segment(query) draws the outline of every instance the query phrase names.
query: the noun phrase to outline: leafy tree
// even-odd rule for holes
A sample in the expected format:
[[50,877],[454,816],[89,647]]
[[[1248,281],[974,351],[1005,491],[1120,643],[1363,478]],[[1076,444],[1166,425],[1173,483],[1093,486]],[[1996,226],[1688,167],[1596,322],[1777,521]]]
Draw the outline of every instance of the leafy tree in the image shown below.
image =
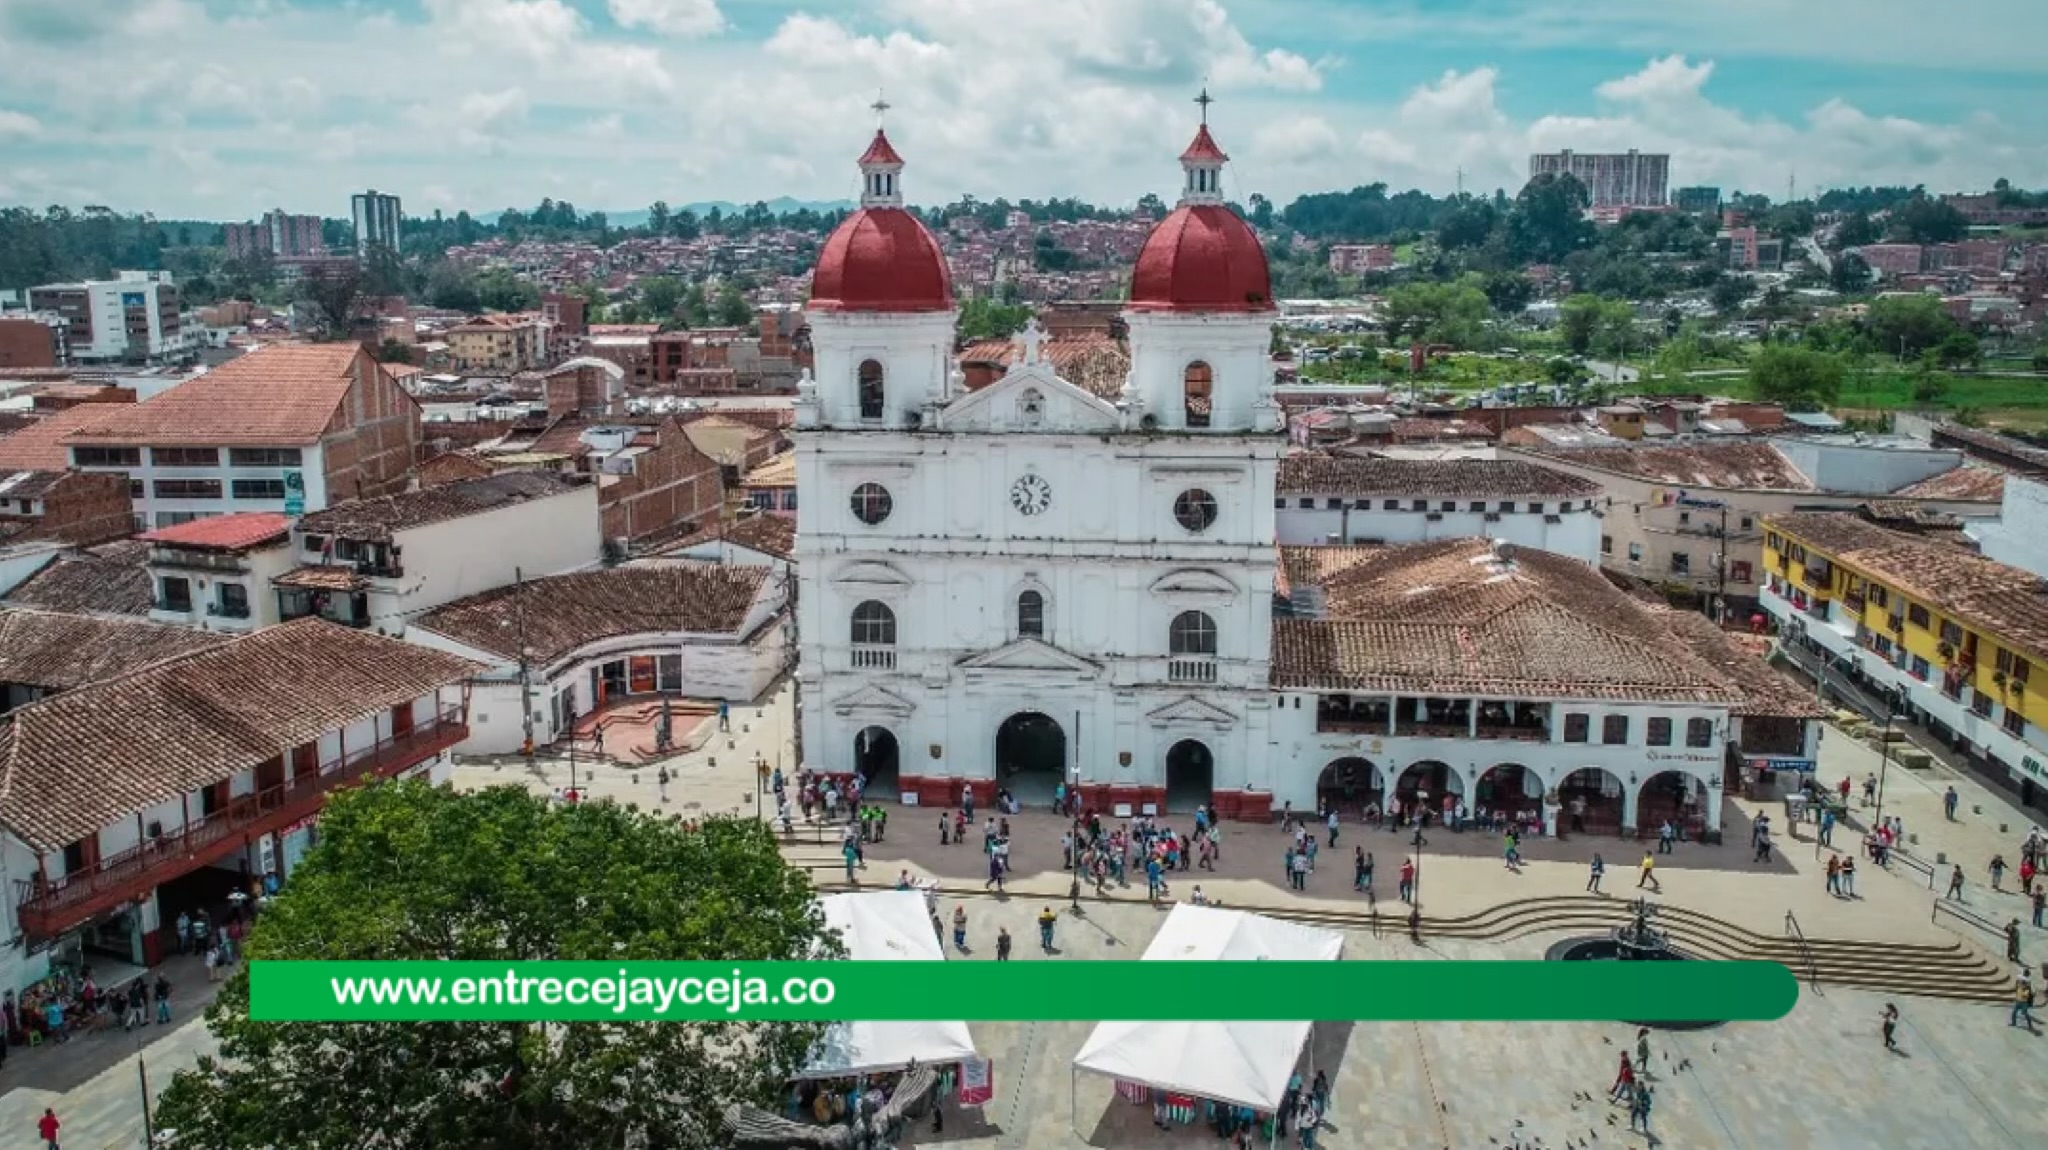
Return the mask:
[[1255,228],[1261,231],[1271,230],[1274,225],[1274,210],[1268,198],[1260,193],[1253,193],[1249,200],[1251,207],[1248,220]]
[[361,313],[363,302],[362,273],[356,264],[334,266],[318,265],[308,270],[295,285],[295,303],[307,309],[315,338],[322,340],[340,340],[348,337]]
[[1554,263],[1592,243],[1596,229],[1583,217],[1590,203],[1585,187],[1569,174],[1559,176],[1546,173],[1530,181],[1518,195],[1506,221],[1510,252],[1518,259],[1531,262]]
[[1969,228],[1968,220],[1959,210],[1946,202],[1923,195],[1916,195],[1894,210],[1891,217],[1891,229],[1900,238],[1909,242],[1925,244],[1951,242],[1965,238]]
[[1386,326],[1391,335],[1436,344],[1446,344],[1462,349],[1475,349],[1489,342],[1486,324],[1491,312],[1491,305],[1484,291],[1474,284],[1462,281],[1454,284],[1418,283],[1398,287],[1388,294],[1386,304]]
[[387,338],[381,342],[375,351],[375,356],[380,362],[393,363],[409,363],[411,359],[410,347],[397,340]]
[[1946,396],[1948,389],[1948,379],[1935,369],[1938,353],[1933,350],[1923,353],[1913,372],[1913,399],[1924,407],[1938,407]]
[[639,282],[640,303],[656,322],[666,322],[675,318],[682,303],[685,289],[680,281],[668,276],[654,276]]
[[960,310],[957,328],[960,339],[977,340],[1005,338],[1022,329],[1032,316],[1032,309],[1028,306],[1004,303],[981,297],[966,300]]
[[477,312],[484,306],[476,277],[454,264],[442,262],[435,265],[427,275],[426,292],[428,301],[433,307],[464,312]]
[[1575,385],[1585,379],[1585,372],[1581,365],[1567,357],[1558,356],[1551,359],[1545,365],[1546,374],[1552,383],[1562,387]]
[[1460,204],[1447,215],[1436,230],[1436,237],[1440,246],[1447,251],[1481,247],[1499,224],[1499,216],[1490,203],[1484,200],[1473,199]]
[[1844,362],[1836,355],[1797,346],[1770,344],[1760,348],[1750,364],[1748,378],[1754,392],[1762,401],[1779,403],[1792,410],[1806,411],[1823,409],[1838,397],[1846,374]]
[[539,304],[539,290],[534,284],[504,269],[493,269],[478,278],[477,289],[483,307],[491,310],[513,312],[530,310]]
[[657,200],[649,208],[647,228],[650,235],[659,236],[666,235],[670,227],[672,215],[669,205],[664,200]]
[[1559,329],[1567,347],[1576,354],[1598,353],[1604,355],[1613,355],[1623,350],[1632,342],[1641,343],[1634,335],[1635,312],[1632,306],[1622,300],[1610,300],[1582,292],[1567,298],[1559,309]]
[[1939,298],[1926,294],[1883,296],[1871,302],[1863,321],[1878,352],[1909,358],[1940,344],[1959,329]]
[[[783,862],[766,827],[754,820],[711,819],[694,829],[610,803],[557,806],[512,787],[462,794],[416,781],[341,791],[322,813],[322,840],[247,939],[246,952],[254,960],[719,961],[799,960],[828,942],[806,878]],[[458,1146],[494,1150],[640,1145],[655,1150],[703,1150],[723,1143],[719,1111],[738,1100],[779,1110],[782,1091],[823,1031],[819,1024],[737,1022],[713,1024],[269,1023],[249,1019],[248,975],[238,973],[206,1014],[221,1051],[176,1076],[160,1103],[158,1125],[180,1131],[180,1144],[232,1150]]]
[[745,297],[735,285],[728,284],[720,290],[716,305],[716,319],[719,325],[730,327],[744,327],[753,321],[754,314]]
[[2048,374],[2048,348],[2044,348],[2034,352],[2030,362],[2031,370],[2037,374]]
[[1833,257],[1829,274],[1829,284],[1836,292],[1847,295],[1860,293],[1869,286],[1872,270],[1862,257],[1852,252],[1846,252]]
[[1847,216],[1835,231],[1833,239],[1836,248],[1850,248],[1876,243],[1881,237],[1881,232],[1866,213],[1858,211]]
[[1936,362],[1945,367],[1961,367],[1975,365],[1981,358],[1980,340],[1974,334],[1958,329],[1947,335],[1931,352]]
[[697,328],[711,326],[711,312],[709,300],[704,286],[700,283],[692,283],[684,292],[680,306],[682,320],[688,327]]
[[1158,218],[1165,214],[1165,205],[1159,196],[1153,193],[1146,193],[1137,200],[1136,209],[1138,213]]
[[1504,271],[1489,274],[1484,277],[1482,290],[1495,310],[1505,316],[1513,316],[1522,312],[1533,297],[1535,288],[1532,281],[1519,271]]
[[1723,315],[1732,315],[1741,308],[1749,293],[1749,286],[1746,280],[1730,276],[1724,276],[1716,280],[1709,290],[1709,298],[1716,311]]

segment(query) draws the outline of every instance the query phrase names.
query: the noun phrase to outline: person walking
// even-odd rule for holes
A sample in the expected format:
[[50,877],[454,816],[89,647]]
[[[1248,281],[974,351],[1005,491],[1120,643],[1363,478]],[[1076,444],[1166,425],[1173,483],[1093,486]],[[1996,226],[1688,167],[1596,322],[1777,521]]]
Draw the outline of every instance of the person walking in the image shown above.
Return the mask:
[[1294,890],[1305,891],[1306,878],[1309,870],[1309,857],[1306,852],[1292,854],[1291,863],[1291,883]]
[[1857,897],[1854,884],[1855,874],[1855,861],[1853,855],[1842,855],[1839,876],[1839,889],[1844,896],[1852,899]]
[[1049,953],[1053,950],[1055,925],[1057,921],[1057,914],[1051,907],[1047,906],[1038,917],[1037,921],[1039,927],[1042,949]]
[[1654,874],[1655,860],[1653,853],[1646,851],[1640,866],[1638,890],[1647,886],[1657,893],[1661,893],[1661,883]]
[[1653,1090],[1648,1084],[1639,1080],[1636,1085],[1631,1101],[1630,1114],[1630,1129],[1633,1133],[1639,1126],[1641,1131],[1646,1136],[1650,1135],[1650,1118],[1652,1106]]
[[1634,1066],[1629,1054],[1624,1051],[1620,1056],[1617,1076],[1609,1092],[1610,1102],[1620,1102],[1632,1097],[1635,1078]]
[[1877,785],[1877,775],[1873,772],[1868,774],[1862,785],[1863,805],[1867,807],[1874,805]]
[[1953,867],[1946,895],[1947,898],[1960,902],[1965,902],[1962,894],[1965,878],[1962,868],[1958,864]]
[[2037,889],[2032,894],[2032,924],[2037,928],[2042,928],[2044,924],[2044,914],[2048,914],[2048,883],[2041,888]]
[[166,976],[159,970],[153,989],[153,995],[156,1005],[156,1024],[169,1024],[171,1017],[170,997],[172,988]]
[[963,905],[957,905],[952,917],[952,929],[954,947],[962,953],[967,953],[967,916]]
[[1839,897],[1841,893],[1840,888],[1840,878],[1841,862],[1839,856],[1830,855],[1826,865],[1826,889],[1829,894]]
[[1505,868],[1511,871],[1519,871],[1520,860],[1517,836],[1515,830],[1510,830],[1504,836],[1503,848]]
[[1604,859],[1599,852],[1595,852],[1590,865],[1588,882],[1585,889],[1590,893],[1601,894],[1601,884],[1604,877],[1605,867]]
[[668,787],[670,780],[670,774],[664,765],[657,772],[657,785],[659,801],[665,804],[669,801],[668,796]]
[[1370,871],[1366,854],[1362,846],[1354,847],[1354,891],[1363,891],[1367,889],[1370,883]]
[[1994,891],[2002,890],[2001,883],[2007,865],[2001,854],[1995,854],[1990,861],[1987,868],[1991,879],[1991,886]]
[[1639,1077],[1648,1077],[1652,1066],[1649,1039],[1649,1028],[1640,1026],[1637,1033],[1636,1050],[1636,1063],[1639,1073]]
[[1956,821],[1956,813],[1959,803],[1959,795],[1954,786],[1950,785],[1946,790],[1943,800],[1945,816],[1948,821]]
[[2005,927],[2006,949],[2006,957],[2009,962],[2017,963],[2021,962],[2020,950],[2020,920],[2014,916]]
[[1404,860],[1399,870],[1398,889],[1399,898],[1404,902],[1411,902],[1414,889],[1414,883],[1416,871],[1414,860],[1410,857]]
[[1004,880],[1002,858],[992,848],[987,855],[988,867],[988,877],[984,884],[985,890],[992,886],[996,889],[998,893],[1002,893]]
[[54,1109],[46,1107],[44,1113],[38,1121],[36,1126],[39,1137],[45,1145],[45,1150],[60,1150],[59,1141],[59,1134],[61,1123],[54,1113]]
[[2023,970],[2016,980],[2008,1026],[2019,1026],[2023,1024],[2031,1032],[2035,1027],[2031,1012],[2034,1004],[2034,992],[2029,975]]
[[1899,1011],[1895,1004],[1886,1003],[1881,1016],[1881,1034],[1884,1046],[1887,1051],[1897,1051],[1896,1032],[1899,1019]]
[[1338,813],[1334,805],[1328,811],[1326,822],[1328,845],[1334,849],[1338,844],[1340,822]]
[[1819,845],[1826,847],[1832,847],[1832,836],[1836,823],[1836,819],[1832,810],[1824,810],[1821,815],[1819,827],[1818,840]]
[[1674,843],[1676,839],[1676,829],[1671,821],[1667,819],[1660,825],[1657,853],[1672,853]]
[[997,940],[996,961],[1009,961],[1011,956],[1012,939],[1005,926],[999,930]]

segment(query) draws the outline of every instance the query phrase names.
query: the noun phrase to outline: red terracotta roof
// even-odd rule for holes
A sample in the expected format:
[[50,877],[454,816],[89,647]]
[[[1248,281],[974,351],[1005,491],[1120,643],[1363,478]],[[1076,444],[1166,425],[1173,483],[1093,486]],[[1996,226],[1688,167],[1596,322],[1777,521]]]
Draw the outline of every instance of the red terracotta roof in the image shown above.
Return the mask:
[[289,533],[292,518],[279,513],[238,513],[203,518],[141,534],[137,538],[145,542],[181,548],[234,551],[247,549],[285,537]]
[[0,468],[27,470],[64,470],[70,466],[70,454],[63,441],[74,433],[94,425],[97,421],[136,407],[132,404],[103,404],[93,403],[58,410],[34,420],[22,428],[0,438]]
[[315,619],[302,618],[117,677],[56,695],[14,711],[0,727],[0,822],[35,851],[54,851],[125,817],[222,781],[361,719],[468,679],[486,669],[469,659]]
[[1593,498],[1602,495],[1602,486],[1588,479],[1518,460],[1419,460],[1375,458],[1302,452],[1281,459],[1276,493],[1286,495],[1446,497],[1542,497]]
[[1216,203],[1179,206],[1152,230],[1137,259],[1131,285],[1130,307],[1139,311],[1204,312],[1269,312],[1274,309],[1266,253],[1249,225],[1227,207]]
[[1203,123],[1189,146],[1180,157],[1181,162],[1202,161],[1219,163],[1227,162],[1229,158],[1216,143],[1210,133],[1207,125]]
[[888,140],[884,131],[878,128],[871,143],[857,161],[860,165],[879,164],[902,165],[904,162]]
[[116,544],[60,555],[8,592],[4,601],[11,606],[35,607],[53,611],[148,617],[155,601],[154,582],[145,565],[148,545],[124,540]]
[[241,444],[286,446],[311,444],[321,440],[355,379],[359,356],[363,371],[378,369],[359,343],[330,344],[278,344],[257,349],[139,404],[114,406],[110,414],[70,437],[69,443],[104,445],[153,444],[204,446]]
[[922,222],[900,207],[863,208],[843,220],[824,243],[814,274],[809,309],[823,311],[872,312],[927,312],[952,310],[954,303],[949,264],[939,244]]
[[33,609],[0,609],[0,681],[32,685],[52,690],[71,690],[161,661],[219,645],[226,637],[189,628],[113,616],[79,614]]

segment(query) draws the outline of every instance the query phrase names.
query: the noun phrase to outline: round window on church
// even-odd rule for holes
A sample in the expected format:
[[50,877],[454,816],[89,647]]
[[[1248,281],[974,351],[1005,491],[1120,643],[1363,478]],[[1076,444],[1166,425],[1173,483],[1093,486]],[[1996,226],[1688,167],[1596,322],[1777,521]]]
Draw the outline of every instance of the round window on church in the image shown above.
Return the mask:
[[1214,523],[1218,513],[1217,503],[1213,496],[1205,490],[1194,489],[1181,493],[1176,499],[1174,505],[1174,517],[1183,528],[1192,533],[1203,532]]
[[887,519],[893,508],[893,498],[883,486],[873,483],[862,483],[851,493],[851,507],[854,514],[863,524],[876,525]]

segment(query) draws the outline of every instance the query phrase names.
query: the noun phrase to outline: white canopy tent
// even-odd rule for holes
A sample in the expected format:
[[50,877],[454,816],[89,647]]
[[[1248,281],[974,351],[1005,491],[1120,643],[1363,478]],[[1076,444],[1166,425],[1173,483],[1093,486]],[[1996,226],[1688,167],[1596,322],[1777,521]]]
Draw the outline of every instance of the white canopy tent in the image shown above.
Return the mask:
[[[1277,1110],[1313,1025],[1309,1022],[1181,1022],[1104,1022],[1099,1024],[1075,1059],[1075,1069],[1142,1084],[1156,1089],[1245,1106],[1267,1113]],[[1343,939],[1338,933],[1227,909],[1178,904],[1142,957],[1146,961],[1334,961],[1342,957]]]
[[[915,1063],[944,1065],[978,1057],[965,1022],[900,1021],[896,1022],[836,1022],[829,1027],[800,1077],[807,1078],[839,1077],[898,1070]],[[859,960],[945,961],[945,950],[931,928],[926,900],[918,891],[892,891],[834,894],[820,900],[828,929],[840,933],[849,958]],[[905,979],[914,985],[914,974]]]

